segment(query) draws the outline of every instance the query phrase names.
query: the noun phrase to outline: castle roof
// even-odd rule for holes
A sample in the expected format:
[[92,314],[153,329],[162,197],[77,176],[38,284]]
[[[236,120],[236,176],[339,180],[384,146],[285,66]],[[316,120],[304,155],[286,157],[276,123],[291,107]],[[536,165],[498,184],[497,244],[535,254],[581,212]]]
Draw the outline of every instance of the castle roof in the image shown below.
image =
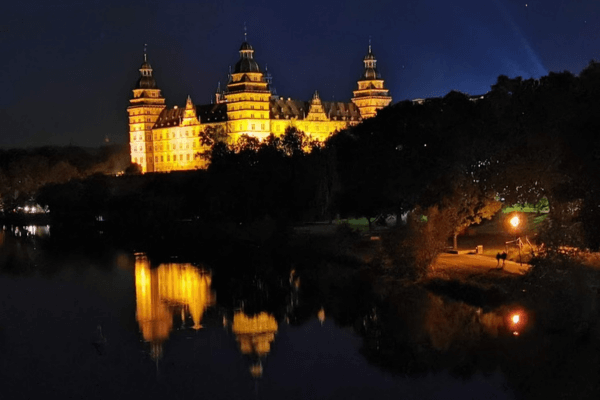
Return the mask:
[[196,110],[198,118],[201,123],[211,123],[222,122],[227,121],[227,103],[217,103],[219,104],[197,105]]
[[[270,119],[290,119],[294,118],[299,120],[303,120],[309,112],[311,102],[279,98],[280,99],[270,100]],[[325,113],[331,120],[359,120],[361,116],[358,108],[354,103],[336,102],[321,102]]]
[[161,128],[179,126],[184,116],[185,108],[170,108],[172,109],[164,108],[160,114],[153,128]]

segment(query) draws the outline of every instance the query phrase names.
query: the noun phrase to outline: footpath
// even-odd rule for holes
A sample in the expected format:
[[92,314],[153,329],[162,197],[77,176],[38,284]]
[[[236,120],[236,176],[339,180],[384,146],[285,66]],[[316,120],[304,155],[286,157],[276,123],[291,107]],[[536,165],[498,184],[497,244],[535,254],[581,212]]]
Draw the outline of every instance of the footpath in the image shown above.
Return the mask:
[[531,266],[527,264],[521,264],[517,262],[506,260],[502,269],[500,270],[502,266],[502,260],[500,260],[500,267],[498,267],[498,263],[496,259],[488,256],[473,254],[459,254],[441,253],[433,264],[434,269],[440,269],[462,267],[466,267],[476,269],[481,269],[483,273],[494,269],[506,273],[524,275]]

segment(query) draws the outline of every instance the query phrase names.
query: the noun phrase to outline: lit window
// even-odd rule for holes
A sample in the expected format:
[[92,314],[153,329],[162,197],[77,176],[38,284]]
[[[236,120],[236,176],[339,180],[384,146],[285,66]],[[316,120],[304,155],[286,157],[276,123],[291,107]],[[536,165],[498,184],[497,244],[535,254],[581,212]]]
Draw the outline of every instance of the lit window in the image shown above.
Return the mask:
[[174,151],[176,148],[176,144],[173,144],[172,146]]
[[183,161],[183,154],[180,154],[180,161]]
[[164,156],[162,156],[160,158],[162,163],[163,161],[164,163]]
[[187,161],[191,160],[190,159],[190,154],[188,153],[186,157]]
[[186,149],[189,149],[189,143],[186,143]]
[[158,156],[155,156],[155,162],[158,162]]
[[193,148],[196,148],[196,142],[193,142]]
[[252,130],[256,129],[255,128],[255,124],[252,124],[251,127]]
[[265,128],[265,124],[261,124],[261,129],[264,130]]
[[170,155],[167,155],[167,161],[170,161]]

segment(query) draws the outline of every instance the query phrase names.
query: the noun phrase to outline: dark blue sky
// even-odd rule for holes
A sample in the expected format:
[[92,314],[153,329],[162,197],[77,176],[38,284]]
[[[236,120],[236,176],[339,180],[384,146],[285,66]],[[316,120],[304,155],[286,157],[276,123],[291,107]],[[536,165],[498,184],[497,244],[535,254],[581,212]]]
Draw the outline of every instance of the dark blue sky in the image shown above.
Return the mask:
[[128,129],[126,109],[142,58],[144,43],[148,43],[148,56],[168,105],[183,104],[188,93],[197,104],[209,103],[219,81],[225,81],[228,67],[236,62],[246,21],[249,39],[261,68],[268,64],[278,95],[307,100],[316,89],[324,100],[349,100],[361,71],[370,36],[382,75],[395,101],[444,95],[452,89],[473,94],[485,93],[501,73],[510,76],[539,77],[551,71],[568,70],[577,74],[593,59],[600,59],[600,0],[461,0],[353,1],[304,0],[300,2],[263,0],[251,1],[132,1],[24,0],[4,6],[0,21],[0,83],[3,94],[0,98],[0,148],[47,145],[45,144],[99,146],[106,135],[114,142],[126,142]]

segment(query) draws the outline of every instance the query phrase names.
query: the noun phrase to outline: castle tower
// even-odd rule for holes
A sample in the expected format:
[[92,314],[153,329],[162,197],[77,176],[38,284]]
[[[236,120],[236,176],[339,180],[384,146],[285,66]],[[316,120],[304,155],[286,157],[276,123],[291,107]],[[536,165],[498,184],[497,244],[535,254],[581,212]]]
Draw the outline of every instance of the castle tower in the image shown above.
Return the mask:
[[376,60],[371,48],[370,42],[368,53],[364,59],[365,68],[362,76],[358,81],[358,89],[353,92],[355,96],[351,99],[359,109],[363,119],[374,117],[379,109],[386,107],[393,100],[389,95],[389,90],[384,87],[384,81],[380,76],[376,69]]
[[130,140],[130,148],[131,162],[139,164],[142,168],[143,173],[155,171],[154,164],[154,154],[152,133],[152,129],[160,113],[165,107],[165,100],[162,96],[160,91],[152,74],[153,69],[148,62],[146,53],[144,50],[144,60],[139,70],[141,75],[133,91],[133,96],[130,100],[130,106],[128,107]]
[[244,41],[239,49],[240,58],[230,74],[230,79],[224,94],[225,100],[227,104],[228,130],[234,140],[245,134],[262,139],[268,136],[270,132],[270,121],[269,102],[271,93],[258,64],[254,59],[254,50],[248,42]]

